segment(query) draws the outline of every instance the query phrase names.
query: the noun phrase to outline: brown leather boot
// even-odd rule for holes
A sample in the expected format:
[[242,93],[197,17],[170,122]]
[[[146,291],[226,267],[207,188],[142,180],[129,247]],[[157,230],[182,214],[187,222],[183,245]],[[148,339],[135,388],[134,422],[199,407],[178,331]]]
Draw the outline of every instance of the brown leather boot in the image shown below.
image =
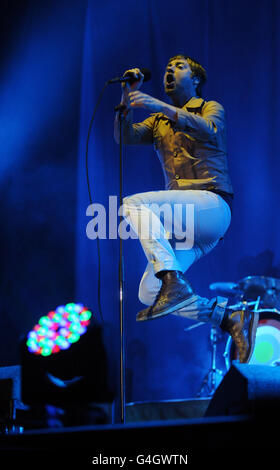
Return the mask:
[[184,279],[183,274],[179,271],[166,271],[168,270],[157,273],[157,277],[162,280],[162,285],[153,305],[141,311],[137,314],[136,321],[141,321],[153,319],[161,317],[173,312],[191,303],[197,298],[193,293],[193,291],[189,283]]
[[222,330],[230,334],[238,352],[238,356],[240,363],[248,363],[252,355],[254,349],[256,333],[259,318],[259,314],[255,312],[247,310],[243,310],[233,311],[229,309],[226,309],[225,315],[220,326]]

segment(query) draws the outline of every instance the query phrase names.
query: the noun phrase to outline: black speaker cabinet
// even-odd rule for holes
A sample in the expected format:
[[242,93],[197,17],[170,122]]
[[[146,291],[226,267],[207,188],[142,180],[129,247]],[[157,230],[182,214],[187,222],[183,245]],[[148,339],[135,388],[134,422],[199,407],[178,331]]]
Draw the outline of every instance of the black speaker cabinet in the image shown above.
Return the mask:
[[257,416],[280,416],[280,367],[244,364],[240,364],[234,361],[231,367],[215,392],[205,414],[206,417],[215,416],[225,416],[247,414]]

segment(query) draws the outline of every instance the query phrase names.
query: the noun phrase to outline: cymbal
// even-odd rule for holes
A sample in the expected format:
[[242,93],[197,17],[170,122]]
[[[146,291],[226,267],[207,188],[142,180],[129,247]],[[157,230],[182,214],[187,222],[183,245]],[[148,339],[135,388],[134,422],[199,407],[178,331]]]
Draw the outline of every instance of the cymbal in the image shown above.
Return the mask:
[[245,291],[251,289],[257,291],[255,292],[259,291],[259,293],[266,292],[270,290],[277,291],[275,292],[280,292],[280,279],[264,276],[247,276],[239,281],[239,285],[241,289]]
[[216,291],[217,294],[229,296],[236,295],[240,293],[240,288],[238,283],[232,282],[214,282],[216,283],[211,283],[208,288],[212,291]]

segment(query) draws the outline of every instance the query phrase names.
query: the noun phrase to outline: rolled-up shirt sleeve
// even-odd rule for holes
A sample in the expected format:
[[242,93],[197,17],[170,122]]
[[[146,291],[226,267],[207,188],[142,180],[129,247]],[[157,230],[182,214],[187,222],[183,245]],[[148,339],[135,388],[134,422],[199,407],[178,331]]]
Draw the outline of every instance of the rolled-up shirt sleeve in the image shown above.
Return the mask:
[[[131,109],[124,118],[122,123],[123,129],[123,139],[125,144],[130,145],[147,145],[153,143],[153,130],[155,119],[155,115],[150,116],[141,123],[132,123],[133,116]],[[120,116],[116,115],[114,125],[114,133],[115,141],[119,144],[119,117]]]
[[177,114],[177,119],[176,126],[188,133],[191,136],[199,140],[205,141],[208,140],[216,140],[217,134],[225,129],[225,113],[224,109],[222,105],[215,101],[208,101],[204,106],[202,110],[202,114],[198,115],[192,112],[182,109],[178,109]]

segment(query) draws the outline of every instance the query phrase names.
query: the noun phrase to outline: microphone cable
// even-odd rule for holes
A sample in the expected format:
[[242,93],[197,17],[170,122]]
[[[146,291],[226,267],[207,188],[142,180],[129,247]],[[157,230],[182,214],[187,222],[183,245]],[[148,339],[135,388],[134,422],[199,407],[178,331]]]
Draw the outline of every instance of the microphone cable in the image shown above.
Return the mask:
[[[109,84],[109,80],[104,84],[103,88],[99,94],[90,122],[87,135],[86,146],[85,167],[86,165],[86,176],[88,192],[90,204],[91,205],[93,204],[89,178],[88,160],[89,140],[92,127],[95,116],[105,90]],[[98,289],[97,287],[98,295],[98,306],[100,317],[103,324],[104,320],[102,312],[101,301],[101,265],[100,246],[99,239],[97,235],[97,243],[98,265]]]

